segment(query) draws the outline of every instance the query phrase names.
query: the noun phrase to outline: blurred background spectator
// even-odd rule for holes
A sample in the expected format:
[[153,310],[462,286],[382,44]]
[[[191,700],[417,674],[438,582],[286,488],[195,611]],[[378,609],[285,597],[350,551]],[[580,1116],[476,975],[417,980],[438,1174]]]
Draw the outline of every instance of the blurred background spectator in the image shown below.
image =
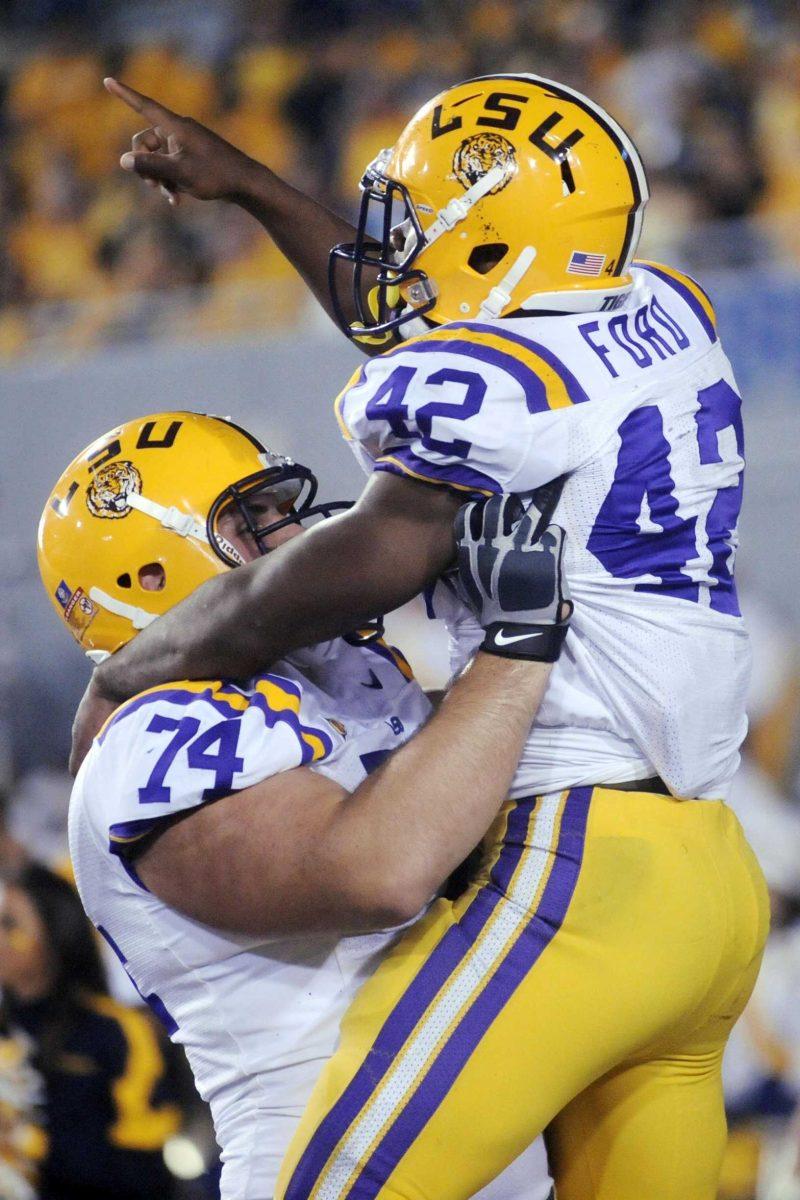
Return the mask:
[[[0,16],[4,50],[0,66],[0,355],[23,356],[46,344],[81,349],[104,342],[231,332],[289,324],[304,300],[301,286],[253,221],[228,206],[184,202],[178,212],[166,212],[162,197],[122,175],[115,164],[136,128],[135,117],[102,90],[102,75],[112,71],[133,86],[202,121],[328,204],[352,215],[363,168],[431,94],[461,77],[500,70],[533,71],[579,87],[610,107],[634,135],[650,173],[654,194],[645,228],[644,254],[703,269],[798,260],[800,241],[792,216],[800,191],[800,16],[789,0],[676,0],[656,5],[629,0],[416,0],[399,7],[354,0],[214,0],[199,13],[182,3],[73,3],[4,4]],[[173,306],[147,305],[144,294],[172,295]],[[241,300],[267,288],[272,305]]]
[[147,1013],[117,1003],[109,996],[94,929],[86,917],[73,886],[40,864],[29,863],[5,885],[0,906],[0,983],[3,993],[0,1025],[19,1046],[25,1046],[28,1067],[40,1077],[41,1139],[31,1138],[31,1160],[38,1160],[35,1194],[45,1200],[151,1200],[155,1196],[171,1200],[175,1183],[162,1158],[164,1145],[181,1123],[164,1049],[166,1038]]
[[[797,487],[800,357],[800,14],[793,0],[408,0],[402,6],[345,0],[133,0],[6,0],[0,7],[0,596],[0,875],[11,881],[0,904],[0,1197],[30,1200],[56,1169],[59,1122],[69,1122],[70,1087],[93,1089],[93,1147],[107,1165],[117,1153],[146,1154],[152,1195],[214,1198],[214,1149],[205,1112],[156,1039],[126,974],[113,955],[104,963],[114,1000],[108,999],[94,952],[67,972],[62,998],[51,985],[64,941],[78,927],[75,896],[35,862],[68,876],[66,756],[70,719],[89,669],[54,621],[34,566],[35,524],[49,490],[68,459],[99,432],[139,412],[179,407],[225,412],[319,472],[323,495],[355,496],[363,479],[337,434],[328,403],[357,361],[256,222],[234,206],[183,199],[177,210],[117,166],[141,122],[101,87],[107,73],[199,120],[352,219],[363,168],[434,92],[472,74],[529,71],[575,86],[602,102],[626,125],[642,151],[652,187],[640,253],[699,273],[713,297],[747,411],[749,457],[740,564],[756,662],[744,763],[731,799],[765,868],[773,902],[774,928],[754,1000],[736,1030],[725,1065],[732,1134],[720,1200],[800,1200],[800,652],[800,498]],[[155,1118],[148,1148],[115,1146],[109,1135],[122,1046],[142,1036],[159,1067],[141,1115]],[[405,648],[425,686],[443,686],[449,669],[445,638],[419,601],[389,619],[390,636]],[[50,982],[38,996],[21,994],[9,944],[20,923]],[[96,1042],[96,1073],[69,1075],[68,1065],[80,1030]],[[63,909],[45,916],[40,897],[49,887]],[[108,1193],[124,1200],[126,1165]]]

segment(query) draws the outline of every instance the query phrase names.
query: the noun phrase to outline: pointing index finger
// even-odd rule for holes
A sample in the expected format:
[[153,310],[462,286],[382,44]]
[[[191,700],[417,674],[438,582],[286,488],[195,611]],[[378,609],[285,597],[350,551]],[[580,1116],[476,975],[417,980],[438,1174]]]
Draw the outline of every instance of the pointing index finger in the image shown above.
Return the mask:
[[161,124],[179,120],[178,115],[160,103],[111,77],[107,77],[103,80],[104,86],[109,93],[123,101],[127,106],[146,117],[152,125]]

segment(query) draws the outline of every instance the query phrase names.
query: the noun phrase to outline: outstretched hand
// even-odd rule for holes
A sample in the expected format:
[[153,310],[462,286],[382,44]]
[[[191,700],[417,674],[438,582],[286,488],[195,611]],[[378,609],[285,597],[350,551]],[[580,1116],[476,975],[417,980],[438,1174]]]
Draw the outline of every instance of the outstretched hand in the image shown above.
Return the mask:
[[149,126],[132,136],[132,149],[121,156],[120,164],[123,169],[137,174],[152,186],[160,186],[173,206],[179,204],[181,192],[202,199],[232,199],[244,190],[248,173],[256,164],[234,146],[192,118],[180,116],[158,102],[113,78],[109,77],[104,80],[106,90],[149,121]]

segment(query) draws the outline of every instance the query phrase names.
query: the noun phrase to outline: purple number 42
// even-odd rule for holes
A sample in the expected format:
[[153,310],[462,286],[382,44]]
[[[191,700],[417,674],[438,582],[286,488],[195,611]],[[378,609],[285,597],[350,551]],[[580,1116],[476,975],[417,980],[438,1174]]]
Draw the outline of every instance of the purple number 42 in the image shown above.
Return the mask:
[[698,602],[702,585],[708,588],[710,608],[731,615],[740,615],[733,575],[736,541],[735,533],[742,501],[744,443],[740,396],[724,379],[698,391],[695,427],[700,467],[725,464],[719,476],[726,481],[710,493],[708,480],[691,479],[691,488],[711,496],[703,523],[698,515],[680,515],[679,494],[670,463],[670,447],[659,408],[652,405],[634,410],[619,426],[620,445],[613,482],[598,513],[586,547],[615,578],[639,578],[634,590],[653,592]]

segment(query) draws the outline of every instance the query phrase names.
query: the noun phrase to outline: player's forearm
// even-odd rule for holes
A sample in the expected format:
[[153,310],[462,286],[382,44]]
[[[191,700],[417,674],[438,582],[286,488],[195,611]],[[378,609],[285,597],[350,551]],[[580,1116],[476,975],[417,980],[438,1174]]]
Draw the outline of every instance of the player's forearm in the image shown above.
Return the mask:
[[293,649],[347,633],[365,621],[404,603],[439,575],[453,557],[452,521],[458,501],[446,491],[387,476],[371,482],[358,505],[342,516],[327,520],[261,559],[215,577],[143,631],[95,671],[94,690],[117,703],[160,683],[183,678],[247,678]]
[[[294,649],[346,633],[380,613],[387,588],[373,566],[347,557],[350,540],[337,530],[320,526],[319,533],[329,535],[318,539],[314,530],[266,557],[211,580],[145,630],[97,669],[94,683],[99,693],[119,702],[158,683],[187,678],[247,678],[268,667],[273,661]],[[413,591],[397,600],[401,604]]]
[[[240,659],[237,640],[229,647],[230,653],[225,654],[226,626],[214,619],[215,608],[223,614],[230,612],[236,620],[244,620],[244,580],[238,576],[232,583],[228,576],[220,576],[209,581],[201,588],[141,632],[95,670],[92,677],[92,690],[103,698],[119,703],[155,685],[180,679],[234,677],[253,674],[254,670],[238,672],[235,664],[249,662],[247,647]],[[220,672],[219,667],[223,658],[230,670]]]
[[337,243],[353,241],[355,231],[350,224],[310,197],[287,183],[264,166],[248,159],[235,192],[230,198],[258,220],[284,255],[302,277],[326,312],[334,319],[328,283],[328,266],[330,249]]
[[551,664],[511,660],[480,654],[449,693],[431,722],[341,804],[323,851],[331,877],[347,880],[353,906],[368,912],[373,897],[388,905],[397,920],[413,916],[482,838],[504,802],[550,674]]

